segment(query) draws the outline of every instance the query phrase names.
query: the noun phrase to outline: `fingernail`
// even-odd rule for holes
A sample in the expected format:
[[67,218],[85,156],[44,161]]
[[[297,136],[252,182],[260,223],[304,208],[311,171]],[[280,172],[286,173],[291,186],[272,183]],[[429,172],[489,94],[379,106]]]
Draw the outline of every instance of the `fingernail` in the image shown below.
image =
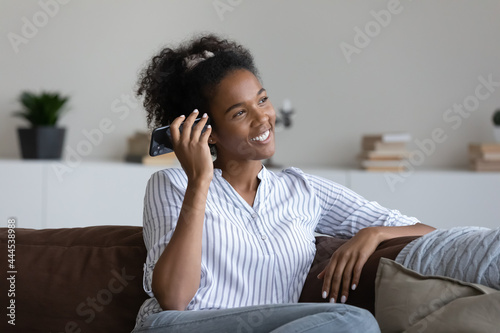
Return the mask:
[[211,128],[211,127],[210,123],[208,126],[207,124],[207,128]]
[[351,288],[353,291],[355,290],[357,286],[355,285],[357,284],[353,284]]
[[208,116],[207,113],[204,113],[202,117],[205,118],[209,117]]
[[196,108],[193,112],[194,113],[198,113],[199,112]]
[[335,299],[333,298],[331,298],[330,301],[330,303],[335,303]]
[[323,299],[326,299],[327,297],[327,292],[325,291],[323,291],[322,296]]
[[184,118],[185,116],[186,115],[181,115],[178,117],[180,117]]
[[341,302],[343,305],[346,301],[346,297],[344,294],[341,298]]

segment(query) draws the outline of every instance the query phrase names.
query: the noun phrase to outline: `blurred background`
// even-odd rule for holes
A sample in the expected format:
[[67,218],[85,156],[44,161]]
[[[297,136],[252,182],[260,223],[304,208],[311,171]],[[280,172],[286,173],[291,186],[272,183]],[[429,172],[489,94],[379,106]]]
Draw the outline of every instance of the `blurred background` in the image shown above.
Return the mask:
[[[422,167],[439,168],[458,168],[467,166],[467,143],[493,141],[491,115],[500,105],[500,0],[384,1],[274,0],[157,0],[69,1],[65,0],[15,1],[0,0],[0,159],[21,158],[16,129],[28,124],[11,114],[20,108],[17,99],[22,91],[57,91],[70,97],[69,108],[58,124],[67,128],[64,155],[86,137],[83,133],[98,129],[103,119],[111,120],[111,128],[84,159],[91,161],[123,160],[127,147],[127,138],[137,131],[146,131],[145,111],[133,95],[138,73],[155,53],[165,46],[173,46],[197,33],[213,32],[240,42],[252,51],[271,100],[277,110],[288,97],[296,111],[292,128],[277,134],[277,151],[274,160],[286,166],[356,167],[362,134],[404,130],[412,135],[411,149],[418,149],[414,141],[432,138],[433,129],[442,129],[446,138],[424,162]],[[491,82],[489,88],[483,85],[481,93],[488,97],[473,100],[482,79]],[[470,102],[472,111],[457,112],[452,107]]]

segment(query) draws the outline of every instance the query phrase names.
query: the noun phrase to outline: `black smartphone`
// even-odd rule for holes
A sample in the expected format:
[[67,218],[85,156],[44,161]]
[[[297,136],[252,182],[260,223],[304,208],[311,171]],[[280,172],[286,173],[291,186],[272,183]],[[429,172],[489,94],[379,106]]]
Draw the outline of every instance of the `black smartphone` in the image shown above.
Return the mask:
[[[170,125],[160,127],[153,130],[151,137],[149,153],[150,156],[157,156],[168,153],[173,152],[173,146],[171,136]],[[205,131],[210,122],[210,119],[207,119],[207,122],[202,130],[202,134]],[[202,118],[196,118],[193,126],[197,124]],[[182,123],[178,129],[182,134],[183,125]]]

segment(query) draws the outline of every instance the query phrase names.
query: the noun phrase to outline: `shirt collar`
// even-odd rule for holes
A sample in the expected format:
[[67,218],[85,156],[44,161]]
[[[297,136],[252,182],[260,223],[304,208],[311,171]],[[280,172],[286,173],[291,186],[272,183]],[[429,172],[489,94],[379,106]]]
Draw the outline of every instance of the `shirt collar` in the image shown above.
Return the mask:
[[[264,180],[268,179],[269,173],[269,172],[266,167],[262,164],[262,167],[257,176],[260,180]],[[218,177],[222,177],[222,170],[218,168],[214,168],[214,175],[216,175]]]
[[262,168],[258,174],[257,177],[261,180],[267,180],[268,178],[269,172],[266,167],[262,164]]

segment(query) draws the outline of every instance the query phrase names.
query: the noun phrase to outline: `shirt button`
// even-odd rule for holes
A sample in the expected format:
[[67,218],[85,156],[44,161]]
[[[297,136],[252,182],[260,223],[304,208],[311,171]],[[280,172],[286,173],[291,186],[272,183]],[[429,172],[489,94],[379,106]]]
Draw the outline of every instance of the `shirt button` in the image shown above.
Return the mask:
[[258,218],[257,217],[257,214],[255,213],[254,213],[250,216],[254,219]]
[[267,236],[263,234],[262,233],[261,238],[262,240],[266,240],[267,238]]

